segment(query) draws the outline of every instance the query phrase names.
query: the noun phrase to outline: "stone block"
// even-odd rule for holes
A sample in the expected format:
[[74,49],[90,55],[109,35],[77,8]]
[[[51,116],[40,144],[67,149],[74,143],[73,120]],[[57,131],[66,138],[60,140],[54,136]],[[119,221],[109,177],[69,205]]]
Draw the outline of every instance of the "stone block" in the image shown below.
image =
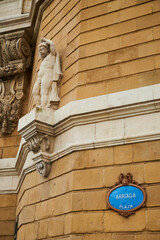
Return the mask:
[[155,69],[159,69],[160,63],[160,55],[156,55],[158,56],[155,56]]
[[3,148],[2,157],[3,158],[12,158],[16,157],[18,151],[18,147],[6,147],[8,148]]
[[[151,134],[155,134],[155,132],[159,132],[160,131],[160,127],[158,123],[160,115],[159,113],[150,113],[152,114],[138,116],[124,119],[125,123],[125,135],[124,137],[125,141],[129,143],[130,138],[134,137],[135,136],[145,136]],[[153,92],[150,92],[150,97],[151,95],[153,99],[152,93]],[[142,95],[142,91],[140,96],[145,96],[143,95]],[[148,97],[146,95],[146,101]],[[146,92],[144,91],[143,91],[144,94]],[[139,97],[138,97],[139,99],[141,98]],[[140,132],[139,130],[140,128]]]
[[112,237],[110,233],[96,233],[98,234],[94,233],[92,234],[85,234],[84,236],[84,240],[112,240]]
[[103,213],[104,212],[97,211],[99,212],[95,212],[77,213],[73,214],[72,217],[71,232],[74,233],[82,233],[102,231]]
[[133,160],[133,149],[132,145],[122,145],[120,146],[116,146],[112,149],[114,149],[114,164],[120,164],[131,163]]
[[31,206],[27,206],[23,208],[19,216],[19,226],[25,223],[33,222],[35,219],[35,206],[33,205],[29,205]]
[[124,21],[132,18],[135,18],[145,15],[152,13],[152,3],[150,2],[145,4],[144,4],[131,7],[120,11],[120,21]]
[[[114,139],[114,140],[123,138],[124,136],[124,123],[123,119],[117,119],[115,120],[111,120],[98,123],[96,123],[96,138],[97,142],[99,140],[107,141],[106,140]],[[110,97],[110,103],[109,101],[110,106],[113,106],[114,104],[114,102],[112,103]],[[112,100],[115,101],[114,99]]]
[[59,216],[61,217],[55,217],[48,220],[48,235],[49,237],[54,236],[63,235],[64,233],[64,220],[65,220],[64,216]]
[[127,48],[113,51],[114,52],[109,52],[108,56],[108,60],[109,64],[115,64],[121,62],[132,60],[138,58],[138,48],[136,47],[129,47],[131,48]]
[[[14,236],[5,236],[7,237],[3,236],[1,237],[0,235],[0,240],[14,240],[13,237]],[[22,238],[22,240],[23,240],[23,239]]]
[[140,87],[143,86],[152,85],[154,82],[154,84],[158,84],[160,81],[159,76],[160,70],[152,70],[154,71],[145,72],[141,74],[140,75],[139,79]]
[[145,211],[146,210],[142,209],[138,211],[137,210],[136,214],[128,218],[125,218],[121,216],[117,213],[113,211],[106,211],[105,215],[104,216],[104,231],[107,232],[122,232],[139,231],[143,231],[145,228]]
[[26,175],[23,183],[24,184],[24,188],[25,190],[33,187],[37,185],[38,184],[37,179],[37,174],[38,176],[37,171],[34,171]]
[[131,234],[113,234],[113,236],[112,240],[126,240],[130,239],[131,240],[135,240],[135,235]]
[[16,206],[17,197],[16,194],[7,194],[5,195],[0,195],[0,207],[12,207]]
[[86,98],[93,97],[106,94],[106,84],[105,82],[101,83],[103,82],[100,83],[90,84],[82,86],[79,86],[77,89],[77,100],[83,99]]
[[154,206],[160,206],[160,193],[159,195],[160,191],[160,185],[153,185],[155,186],[150,186],[146,187],[147,197],[146,205],[149,207]]
[[113,37],[128,33],[136,30],[136,20],[131,20],[129,21],[118,23],[114,25],[109,26],[108,29],[108,37],[111,37],[109,38]]
[[145,182],[148,183],[153,183],[160,182],[160,173],[159,175],[160,162],[152,162],[154,163],[149,163],[145,164]]
[[[160,37],[160,26],[156,26],[154,27],[153,28],[153,33],[154,39],[159,39]],[[158,2],[157,0],[158,4],[160,3]]]
[[132,173],[133,177],[134,180],[141,184],[142,183],[144,183],[144,164],[137,164],[135,165],[124,165],[120,166],[108,167],[104,168],[103,177],[104,175],[104,186],[109,187],[114,186],[115,184],[118,180],[120,173],[122,173],[127,174],[128,172]]
[[86,152],[84,151],[77,151],[79,152],[74,152],[72,156],[73,162],[73,169],[80,169],[84,168],[86,156]]
[[46,181],[48,182],[44,182],[40,187],[40,190],[39,190],[41,194],[41,201],[46,200],[49,198],[50,198],[52,190],[52,182],[50,181]]
[[1,221],[4,220],[2,221],[11,220],[15,220],[15,207],[8,207],[6,208],[0,208],[0,221]]
[[80,170],[73,173],[73,189],[75,190],[82,189],[95,188],[102,187],[102,183],[103,179],[102,174],[102,170],[100,169],[91,169],[87,170],[87,169],[85,170]]
[[160,213],[160,209],[156,209],[157,208],[153,209],[148,209],[147,212],[147,218],[146,216],[147,220],[147,229],[151,231],[160,231],[160,223],[159,219]]
[[100,16],[107,13],[108,11],[108,4],[109,3],[105,2],[104,3],[94,6],[83,9],[81,13],[81,20],[84,20],[98,16]]
[[87,29],[85,30],[91,31],[89,30],[95,29],[109,25],[116,23],[119,21],[119,14],[118,12],[115,12],[111,13],[97,17],[89,19],[88,21],[87,19]]
[[35,219],[38,220],[42,219],[47,218],[50,216],[52,216],[55,208],[54,199],[50,199],[52,200],[46,201],[41,202],[36,205],[36,214]]
[[44,221],[40,221],[38,227],[38,239],[43,239],[47,237],[48,224],[48,220],[42,220]]
[[156,13],[155,13],[141,17],[137,19],[137,29],[140,29],[149,27],[154,26],[159,24],[160,13],[158,12]]
[[155,68],[154,61],[154,57],[145,57],[147,58],[136,60],[134,60],[130,62],[124,63],[120,66],[122,66],[122,72],[123,76],[132,74],[145,71],[153,70]]
[[[25,240],[25,237],[26,225],[22,225],[18,230],[17,237],[18,240]],[[7,240],[8,240],[8,239],[7,238]],[[12,238],[12,240],[13,240],[13,239]]]
[[13,235],[14,233],[14,227],[15,221],[0,221],[0,236],[4,236]]
[[65,219],[64,232],[64,234],[70,234],[71,233],[72,225],[72,214],[66,214]]
[[150,142],[139,143],[133,144],[133,154],[134,162],[147,161],[155,160],[159,160],[160,158],[160,152],[159,145],[159,141],[148,141]]
[[112,1],[108,3],[108,12],[112,12],[115,11],[120,10],[121,6],[121,1],[119,0],[117,1]]
[[136,234],[135,239],[136,240],[159,240],[160,238],[160,234],[158,233],[152,233],[146,232],[148,233],[144,233]]
[[80,44],[83,45],[91,43],[102,40],[107,38],[108,34],[107,27],[103,27],[105,28],[96,29],[88,32],[84,32],[83,34],[83,31],[80,35]]
[[[55,208],[54,209],[54,216],[57,215],[64,214],[68,212],[72,211],[72,193],[66,193],[68,194],[64,194],[53,199]],[[49,208],[49,205],[48,206]]]
[[153,42],[146,43],[142,45],[139,45],[138,48],[138,53],[139,57],[142,57],[152,55],[159,54],[160,52],[159,46],[160,42],[160,41],[151,41]]
[[[135,75],[134,75],[122,77],[117,78],[109,80],[107,86],[108,86],[107,93],[111,93],[123,91],[139,87],[139,75],[137,74]],[[114,66],[116,66],[115,64]]]
[[72,211],[82,211],[83,209],[83,192],[73,192],[72,197]]
[[146,30],[139,31],[132,33],[121,36],[121,47],[131,46],[134,45],[153,40],[153,34],[152,29],[144,29]]
[[85,1],[85,0],[84,1],[85,6],[84,4],[85,7],[86,5],[86,1],[87,2],[87,5],[88,7],[96,5],[104,2],[108,2],[110,0],[89,0]]
[[105,190],[98,190],[96,191],[97,190],[93,191],[84,192],[84,198],[83,209],[86,210],[99,210],[106,209],[106,201],[107,191]]
[[[36,222],[29,224],[26,225],[25,240],[30,239],[28,240],[33,240],[37,239],[38,233],[38,223],[34,223]],[[21,240],[20,238],[19,240]]]
[[[28,204],[32,204],[40,201],[41,197],[41,190],[40,192],[41,188],[40,186],[35,186],[37,187],[31,188],[28,192],[27,190],[28,193]],[[22,196],[22,200],[24,197],[24,196]],[[25,197],[27,197],[26,194],[25,195]],[[27,202],[25,200],[25,199],[23,201]]]
[[87,58],[87,57],[83,59],[80,59],[79,62],[79,71],[84,71],[92,69],[101,67],[109,65],[108,64],[108,56],[105,52],[104,54],[96,55],[97,56],[92,56]]
[[92,167],[101,166],[112,165],[113,163],[113,147],[107,147],[109,148],[105,148],[95,149],[87,150],[86,152],[85,167]]
[[115,50],[120,48],[120,37],[114,37],[116,38],[108,39],[107,39],[93,43],[92,43],[85,45],[85,52],[86,56],[89,56],[98,54],[102,53],[106,53],[110,51]]
[[72,177],[73,173],[71,172],[66,174],[65,174],[52,180],[51,181],[52,186],[51,187],[52,191],[51,192],[51,197],[55,197],[56,196],[67,192],[71,190],[73,185],[73,175]]

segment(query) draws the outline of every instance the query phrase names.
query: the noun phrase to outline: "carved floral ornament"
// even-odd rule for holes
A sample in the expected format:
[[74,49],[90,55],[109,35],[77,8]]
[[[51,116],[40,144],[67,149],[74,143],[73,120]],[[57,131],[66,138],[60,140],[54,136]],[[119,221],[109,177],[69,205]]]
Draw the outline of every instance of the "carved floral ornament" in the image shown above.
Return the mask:
[[22,36],[17,37],[13,36],[6,36],[0,39],[0,129],[2,134],[4,135],[12,133],[20,117],[21,113],[22,105],[22,101],[24,97],[24,91],[25,75],[24,73],[30,65],[31,59],[31,49],[26,39]]
[[117,212],[122,216],[124,217],[128,217],[135,213],[135,211],[145,206],[146,198],[146,194],[145,189],[140,186],[137,182],[133,180],[133,177],[131,173],[124,175],[122,172],[119,177],[119,180],[115,185],[107,194],[107,200],[108,208],[113,210]]

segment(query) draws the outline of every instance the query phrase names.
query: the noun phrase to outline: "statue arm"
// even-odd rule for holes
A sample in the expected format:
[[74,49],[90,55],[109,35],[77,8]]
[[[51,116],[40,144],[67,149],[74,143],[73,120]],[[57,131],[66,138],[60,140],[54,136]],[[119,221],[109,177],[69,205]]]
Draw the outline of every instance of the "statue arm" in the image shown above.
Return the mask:
[[59,54],[57,51],[56,58],[53,70],[53,77],[52,81],[59,82],[61,78],[62,74],[60,64],[60,59]]

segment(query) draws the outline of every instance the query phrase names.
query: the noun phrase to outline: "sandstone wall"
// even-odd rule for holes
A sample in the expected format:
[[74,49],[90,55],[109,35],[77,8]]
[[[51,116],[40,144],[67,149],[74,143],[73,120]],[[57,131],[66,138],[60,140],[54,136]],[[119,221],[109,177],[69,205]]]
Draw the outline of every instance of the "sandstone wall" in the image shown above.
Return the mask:
[[[159,0],[150,1],[146,0],[132,0],[134,1],[118,0],[111,1],[103,0],[74,0],[70,1],[66,0],[54,0],[44,12],[38,39],[36,44],[39,44],[40,38],[45,37],[53,40],[61,56],[62,62],[63,77],[60,88],[61,102],[59,106],[60,107],[71,101],[105,94],[159,83],[159,67],[160,58],[158,54],[160,53],[159,47],[160,29],[160,7]],[[37,49],[36,47],[32,79],[32,86],[36,79],[39,66]],[[33,106],[33,99],[30,97],[29,111]]]
[[[160,224],[159,220],[160,210],[160,176],[159,172],[160,160],[159,140],[140,143],[135,143],[117,146],[77,151],[60,158],[52,164],[52,169],[49,177],[45,179],[38,175],[37,171],[29,172],[25,177],[18,193],[16,213],[19,217],[18,240],[52,239],[77,240],[150,240],[160,240]],[[55,42],[57,49],[60,53],[62,64],[63,78],[60,85],[60,94],[61,100],[59,108],[72,101],[141,87],[159,83],[160,63],[160,2],[156,0],[152,1],[142,0],[116,0],[112,1],[102,0],[54,0],[44,12],[36,44],[29,99],[29,107],[25,111],[30,111],[34,105],[33,98],[31,92],[41,63],[38,54],[38,45],[42,36],[51,39]],[[126,173],[131,172],[136,180],[146,188],[147,194],[147,205],[130,218],[126,219],[107,209],[106,202],[107,191],[114,185],[121,172]],[[10,144],[11,138],[18,145],[17,139],[12,135],[9,140],[5,139],[4,144]],[[7,154],[10,154],[9,145],[6,145]],[[13,214],[9,214],[11,220]]]
[[5,195],[0,195],[0,240],[13,240],[14,229],[15,225],[15,221],[16,205],[16,194],[7,194]]
[[[159,141],[152,141],[145,143],[130,144],[123,146],[118,146],[91,150],[81,151],[70,154],[65,157],[60,159],[52,164],[52,170],[49,178],[45,180],[35,172],[31,173],[27,175],[18,194],[18,203],[17,214],[19,214],[19,223],[18,240],[53,239],[62,239],[85,240],[121,240],[119,239],[146,240],[150,239],[157,240],[160,238],[160,233],[157,232],[160,230],[159,218],[160,212],[160,197],[159,193],[160,189],[160,174],[159,176],[160,158]],[[146,188],[147,196],[147,202],[146,207],[136,212],[136,214],[128,218],[124,218],[106,207],[106,198],[107,190],[114,185],[118,177],[121,172],[127,173],[128,171],[133,173],[134,179],[140,183]]]

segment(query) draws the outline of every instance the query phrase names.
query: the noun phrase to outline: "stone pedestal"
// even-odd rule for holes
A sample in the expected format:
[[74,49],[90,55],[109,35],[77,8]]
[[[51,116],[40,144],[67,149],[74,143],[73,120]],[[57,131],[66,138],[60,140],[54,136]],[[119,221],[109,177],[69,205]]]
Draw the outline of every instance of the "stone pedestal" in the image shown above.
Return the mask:
[[45,108],[35,108],[28,114],[23,117],[19,120],[18,131],[21,135],[28,143],[28,149],[34,153],[33,156],[32,160],[33,160],[39,173],[40,174],[44,177],[48,177],[51,167],[50,158],[50,154],[53,153],[54,147],[53,125],[54,110],[53,109]]

